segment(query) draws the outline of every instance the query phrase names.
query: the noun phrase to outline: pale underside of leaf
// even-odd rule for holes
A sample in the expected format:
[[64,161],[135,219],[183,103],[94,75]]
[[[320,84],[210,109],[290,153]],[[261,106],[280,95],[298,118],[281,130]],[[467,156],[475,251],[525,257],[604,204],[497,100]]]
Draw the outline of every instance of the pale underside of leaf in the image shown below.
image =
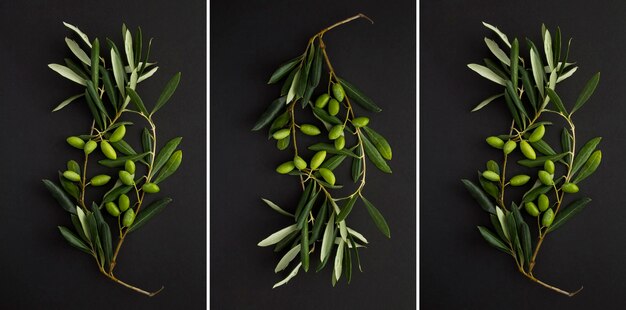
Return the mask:
[[294,215],[284,210],[274,203],[268,199],[262,198],[263,201],[274,210],[281,214],[292,217],[294,217]]
[[293,224],[278,231],[274,233],[258,243],[258,247],[259,246],[263,247],[268,246],[275,244],[279,242],[286,237],[291,233],[297,230],[297,224]]
[[299,82],[300,74],[300,72],[302,71],[298,70],[295,75],[292,82],[291,86],[288,92],[287,97],[286,104],[288,104],[293,100],[295,99],[296,93],[296,89]]
[[334,267],[335,277],[338,281],[341,276],[342,270],[342,265],[344,250],[344,242],[341,238],[337,247],[337,251],[334,262]]
[[60,110],[78,98],[84,96],[84,93],[80,93],[82,94],[75,95],[67,99],[62,102],[56,107],[51,111],[54,112],[55,112]]
[[485,22],[482,22],[484,26],[490,29],[496,33],[509,48],[511,47],[511,45],[506,35],[502,32],[496,27]]
[[90,41],[87,35],[83,33],[80,29],[75,26],[65,22],[62,23],[68,28],[72,30],[77,33],[86,44],[91,48],[92,46]]
[[301,244],[298,244],[295,246],[283,256],[275,268],[275,273],[277,273],[280,271],[284,270],[289,264],[298,254],[299,253],[301,248]]
[[85,80],[81,77],[75,73],[69,68],[65,66],[57,64],[50,64],[47,66],[62,76],[72,81],[81,85],[85,86],[87,85]]
[[503,96],[503,93],[499,94],[489,97],[481,102],[475,107],[471,110],[471,112],[475,112],[478,111],[486,106],[494,100],[498,98]]
[[486,44],[490,50],[500,61],[504,63],[508,66],[510,66],[510,60],[508,55],[500,48],[496,42],[490,39],[485,37],[484,39]]
[[72,52],[80,61],[89,66],[91,66],[91,62],[90,58],[82,49],[78,44],[78,43],[73,40],[66,37],[65,39],[66,43]]
[[557,78],[556,83],[559,83],[570,77],[577,71],[578,67],[574,67],[563,74]]
[[347,230],[350,234],[358,239],[365,244],[368,244],[368,242],[366,238],[360,233],[348,227]]
[[550,71],[554,70],[553,54],[552,47],[552,39],[549,31],[547,30],[546,30],[544,38],[544,49],[548,65],[550,69]]
[[150,70],[142,75],[138,78],[137,83],[140,83],[145,80],[153,76],[159,68],[158,66],[156,67],[155,67]]
[[333,235],[335,214],[333,213],[332,213],[328,222],[327,222],[323,237],[320,255],[320,261],[322,261],[323,262],[330,252],[333,240],[332,241]]
[[505,83],[504,79],[499,76],[488,68],[484,66],[476,64],[468,64],[467,66],[472,70],[474,71],[485,78],[491,81],[504,86],[506,84]]
[[347,231],[347,227],[345,221],[346,220],[343,220],[339,222],[340,235],[344,242],[347,241],[348,232]]
[[290,280],[297,275],[298,272],[302,265],[301,261],[291,272],[286,278],[276,283],[273,287],[274,288],[278,287],[285,284],[286,283]]
[[510,240],[510,238],[507,227],[504,213],[503,212],[499,207],[496,207],[496,213],[502,229],[504,234],[506,238]]
[[531,65],[534,79],[538,89],[542,97],[545,96],[544,93],[543,68],[538,57],[532,48],[530,51]]

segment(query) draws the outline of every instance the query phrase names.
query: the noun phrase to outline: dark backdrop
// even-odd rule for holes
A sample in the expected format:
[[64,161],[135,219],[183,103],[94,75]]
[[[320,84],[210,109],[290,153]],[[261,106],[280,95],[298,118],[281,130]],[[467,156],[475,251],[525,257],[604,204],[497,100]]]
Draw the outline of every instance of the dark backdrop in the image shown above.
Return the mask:
[[[626,148],[624,115],[626,110],[621,94],[626,79],[623,53],[625,49],[626,3],[605,1],[455,1],[422,1],[420,15],[420,119],[421,123],[420,220],[420,292],[422,307],[428,309],[528,309],[550,308],[567,309],[622,309],[626,307],[624,295],[626,273],[624,244],[626,239],[623,228],[626,212],[623,191],[626,183],[623,177]],[[573,298],[564,297],[530,282],[515,270],[513,260],[487,245],[477,231],[476,225],[489,225],[488,217],[462,187],[461,178],[475,178],[477,169],[483,169],[486,161],[500,155],[484,143],[485,137],[500,132],[510,124],[509,112],[500,104],[493,104],[477,113],[469,113],[475,104],[499,90],[498,86],[482,78],[467,68],[466,64],[481,61],[490,54],[482,38],[488,36],[500,42],[491,31],[482,26],[481,20],[500,27],[510,38],[527,36],[537,43],[541,41],[541,22],[553,29],[560,25],[564,37],[573,37],[570,59],[581,66],[574,76],[559,85],[559,94],[570,108],[589,78],[597,71],[602,72],[600,83],[593,97],[574,117],[579,144],[595,136],[604,136],[600,147],[603,152],[602,164],[596,173],[581,184],[581,194],[594,199],[584,211],[545,240],[535,270],[536,276],[567,290],[575,290],[584,285],[583,291]],[[529,59],[526,43],[520,43],[524,58]],[[548,130],[548,135],[555,139],[556,130]]]
[[[68,1],[0,1],[0,28],[3,32],[0,41],[0,142],[0,194],[1,200],[0,269],[2,273],[0,303],[1,309],[203,309],[206,302],[206,120],[206,4],[202,1]],[[116,276],[151,291],[165,285],[165,290],[151,299],[135,293],[112,282],[101,275],[90,257],[70,247],[58,232],[56,225],[71,225],[70,219],[47,192],[40,180],[44,178],[57,179],[56,171],[63,168],[68,159],[79,159],[81,153],[65,144],[65,137],[83,132],[90,127],[89,113],[83,104],[75,102],[60,112],[50,113],[58,103],[82,88],[59,76],[46,66],[50,63],[63,63],[63,58],[72,56],[64,41],[65,36],[76,38],[75,34],[63,26],[62,21],[67,21],[79,27],[92,38],[109,36],[120,43],[122,21],[132,28],[141,25],[145,39],[155,37],[150,59],[157,60],[161,68],[153,77],[140,85],[140,92],[148,105],[152,105],[167,81],[177,71],[182,71],[182,80],[176,93],[156,117],[161,145],[170,138],[183,135],[184,160],[178,172],[162,184],[161,192],[154,197],[170,196],[175,200],[159,216],[128,237],[120,254]],[[137,129],[128,128],[127,136],[138,137]]]
[[[211,158],[210,265],[211,307],[220,309],[415,309],[415,299],[415,108],[415,3],[411,1],[224,1],[211,4],[211,85],[210,128]],[[261,239],[291,222],[264,205],[260,198],[266,197],[291,210],[301,192],[294,177],[278,175],[273,169],[290,155],[276,150],[274,141],[268,141],[266,131],[250,132],[257,118],[278,94],[280,86],[265,84],[272,72],[280,63],[302,53],[308,39],[322,28],[360,12],[366,14],[375,21],[374,26],[364,20],[358,20],[327,33],[324,38],[336,70],[363,90],[383,108],[383,112],[372,116],[372,125],[388,138],[394,152],[391,164],[394,174],[388,175],[369,167],[365,194],[384,214],[391,228],[392,239],[386,239],[375,227],[362,205],[358,204],[350,215],[350,223],[369,238],[370,246],[360,252],[364,273],[355,272],[350,286],[342,278],[335,289],[331,285],[331,273],[328,267],[319,273],[302,271],[286,285],[273,290],[272,286],[287,274],[274,274],[273,269],[282,255],[256,245]],[[337,175],[339,183],[350,183],[348,172]]]

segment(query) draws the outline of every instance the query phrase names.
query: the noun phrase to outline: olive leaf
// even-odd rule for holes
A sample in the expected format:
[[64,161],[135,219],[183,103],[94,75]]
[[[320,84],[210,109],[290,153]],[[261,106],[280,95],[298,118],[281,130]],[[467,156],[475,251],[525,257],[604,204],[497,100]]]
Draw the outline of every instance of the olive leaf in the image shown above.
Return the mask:
[[146,161],[151,162],[152,158],[155,155],[152,153],[153,149],[153,140],[152,136],[150,132],[147,128],[144,128],[142,132],[142,143],[143,151],[149,153],[146,157]]
[[284,108],[286,100],[286,96],[282,96],[271,103],[255,124],[252,130],[255,131],[259,130],[272,122]]
[[304,206],[302,210],[298,215],[297,220],[297,227],[298,229],[302,229],[303,225],[307,225],[305,224],[307,220],[307,219],[312,208],[315,203],[318,196],[320,192],[314,192],[316,193],[311,192],[311,194],[307,202]]
[[377,227],[383,234],[389,238],[390,238],[390,230],[388,225],[386,221],[382,215],[374,205],[368,201],[365,197],[361,196],[361,199],[365,205],[366,208],[368,212],[372,218]]
[[569,220],[575,215],[582,211],[584,208],[591,200],[590,198],[582,198],[573,202],[564,209],[559,211],[556,216],[552,224],[548,229],[549,232],[556,230],[564,224]]
[[56,184],[49,180],[45,179],[44,178],[43,182],[45,186],[59,204],[63,209],[72,214],[76,214],[76,206],[71,201],[61,188],[59,188]]
[[493,54],[497,58],[503,63],[510,67],[511,64],[511,60],[510,60],[508,55],[501,49],[500,48],[496,42],[490,39],[485,37],[484,40],[486,44],[489,49]]
[[257,245],[263,247],[272,245],[277,243],[286,237],[291,233],[298,230],[297,225],[298,224],[293,224],[278,231],[272,234],[258,243]]
[[477,226],[478,229],[480,233],[487,242],[492,246],[508,254],[511,254],[511,250],[495,235],[487,228],[482,226]]
[[300,255],[303,268],[306,272],[308,272],[309,266],[309,248],[308,243],[309,245],[308,234],[309,236],[308,227],[308,221],[305,221],[303,226],[301,228],[301,245],[302,243]]
[[161,212],[165,206],[172,202],[172,198],[162,198],[150,204],[141,210],[137,215],[134,221],[132,226],[129,228],[129,232],[133,232],[145,224],[149,220]]
[[475,112],[478,111],[483,108],[496,99],[497,99],[503,96],[503,94],[499,94],[488,97],[487,99],[486,99],[482,101],[471,110],[471,112]]
[[561,98],[550,88],[546,88],[546,91],[552,103],[553,102],[554,103],[558,110],[560,112],[565,115],[566,113],[567,115],[567,111],[562,102]]
[[153,183],[157,184],[161,182],[171,175],[177,170],[180,165],[182,161],[182,151],[177,149],[171,156],[160,171],[156,178],[154,179]]
[[75,199],[77,200],[79,199],[80,191],[78,187],[74,183],[69,181],[65,179],[60,171],[59,172],[59,181],[61,185],[66,192],[67,193]]
[[299,64],[302,59],[303,55],[301,55],[279,66],[279,68],[273,73],[268,82],[268,84],[272,84],[275,83],[279,81],[283,78],[294,68]]
[[302,265],[302,263],[299,263],[291,272],[286,278],[274,284],[273,288],[275,288],[283,285],[296,276],[299,270]]
[[179,82],[180,82],[181,74],[182,73],[178,72],[169,80],[158,99],[151,113],[149,114],[153,114],[156,112],[167,103],[167,102],[171,97],[175,91],[178,86]]
[[563,152],[565,153],[561,153],[553,155],[544,156],[540,156],[533,160],[529,159],[527,159],[519,160],[517,163],[523,166],[528,167],[539,167],[543,166],[546,160],[551,160],[555,162],[563,158],[570,153],[566,152]]
[[571,170],[571,174],[574,175],[578,172],[587,161],[591,155],[596,149],[602,139],[601,137],[595,137],[586,142],[584,146],[580,149],[574,159]]
[[123,65],[122,65],[119,54],[116,50],[117,49],[114,44],[110,51],[110,55],[114,77],[117,86],[120,93],[125,99],[125,88],[126,90],[125,82],[126,76]]
[[373,144],[379,152],[384,159],[388,160],[392,160],[392,150],[387,140],[381,135],[368,126],[362,127],[365,132]]
[[375,112],[380,112],[383,110],[375,104],[372,99],[363,94],[360,90],[346,80],[339,78],[338,80],[343,87],[345,91],[348,98],[352,99],[358,104],[362,107],[370,111]]
[[380,170],[386,173],[392,173],[391,168],[390,168],[381,154],[367,138],[362,134],[360,137],[363,143],[365,153],[370,161]]
[[131,100],[135,105],[136,106],[138,111],[144,115],[148,116],[148,112],[143,102],[143,101],[137,93],[132,88],[128,87],[127,86],[126,90]]
[[327,209],[328,203],[325,201],[322,205],[317,214],[315,218],[315,220],[310,239],[309,244],[311,244],[315,243],[318,239],[320,235],[322,225],[324,224],[326,219],[327,213]]
[[573,113],[583,106],[591,96],[595,90],[599,82],[600,77],[600,73],[598,72],[589,80],[578,97],[572,110],[572,114]]
[[298,244],[295,246],[283,256],[275,268],[274,271],[276,273],[285,269],[289,264],[297,255],[300,251],[301,247],[301,244]]
[[98,161],[98,163],[104,166],[112,168],[113,167],[119,167],[124,166],[125,162],[129,160],[134,162],[139,160],[148,154],[147,152],[145,153],[131,155],[120,157],[114,160],[110,159],[106,159]]
[[493,82],[504,86],[505,84],[505,80],[487,67],[481,65],[475,64],[467,64],[468,68],[469,68],[477,73],[483,77]]
[[170,140],[163,146],[154,160],[154,164],[152,169],[154,173],[159,172],[161,168],[165,165],[168,160],[172,155],[182,140],[182,137],[177,137]]
[[357,155],[350,151],[345,149],[339,150],[338,150],[332,145],[324,143],[318,143],[312,145],[308,147],[309,150],[316,151],[326,151],[327,153],[344,155],[354,157],[358,157]]
[[65,66],[57,64],[49,64],[48,67],[56,72],[62,76],[72,81],[81,85],[86,86],[86,80],[81,77],[69,68]]
[[274,203],[268,199],[262,198],[263,201],[274,210],[281,214],[291,217],[294,217],[294,215],[284,210]]
[[470,193],[470,194],[481,206],[487,213],[495,214],[496,210],[494,205],[484,192],[477,186],[472,182],[466,179],[462,179],[463,184]]
[[90,248],[83,242],[73,233],[67,228],[62,226],[58,226],[59,231],[68,243],[74,247],[88,254],[92,254],[92,252]]
[[490,29],[496,33],[505,44],[509,47],[511,47],[511,43],[509,43],[507,36],[496,27],[492,25],[485,22],[482,22],[482,23],[486,28]]

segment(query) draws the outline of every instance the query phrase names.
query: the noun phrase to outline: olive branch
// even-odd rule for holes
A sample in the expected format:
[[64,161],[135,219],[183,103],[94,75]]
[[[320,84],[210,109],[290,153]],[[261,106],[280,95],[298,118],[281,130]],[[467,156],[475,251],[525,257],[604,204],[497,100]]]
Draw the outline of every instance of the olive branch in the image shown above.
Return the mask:
[[[276,168],[277,173],[298,176],[303,192],[292,214],[268,199],[262,200],[278,213],[291,218],[295,223],[277,231],[257,244],[262,247],[275,246],[275,253],[288,249],[275,268],[276,273],[285,269],[291,264],[295,265],[287,277],[275,284],[274,288],[283,285],[295,276],[301,268],[307,272],[311,263],[309,258],[317,250],[320,259],[316,271],[324,268],[335,250],[331,282],[333,287],[343,274],[350,284],[352,273],[353,256],[362,272],[358,249],[368,244],[367,239],[359,232],[347,226],[347,217],[352,211],[356,203],[360,199],[377,227],[385,236],[390,237],[390,229],[382,214],[363,194],[366,181],[366,157],[381,171],[391,174],[391,169],[387,163],[392,157],[391,147],[385,138],[369,126],[370,118],[356,115],[353,103],[371,112],[383,111],[374,102],[353,85],[338,75],[331,63],[323,37],[327,32],[339,26],[360,18],[372,20],[362,14],[358,14],[327,27],[310,38],[303,54],[281,65],[271,76],[268,84],[273,84],[285,78],[279,98],[272,102],[256,123],[253,130],[259,130],[270,124],[269,137],[275,139],[277,148],[283,151],[293,144],[293,157]],[[299,102],[303,109],[310,107],[312,114],[326,128],[328,140],[308,146],[308,150],[314,152],[308,162],[302,157],[307,157],[298,147],[297,132],[309,136],[319,136],[322,132],[317,125],[300,123],[296,119],[296,108]],[[351,174],[353,181],[359,185],[351,194],[341,197],[333,196],[333,190],[341,189],[342,185],[337,184],[334,170],[348,157],[352,157]],[[315,101],[311,99],[320,81],[324,62],[328,71],[328,83],[326,89]],[[300,254],[299,262],[294,260]],[[346,146],[354,140],[354,145]]]
[[[528,70],[524,59],[520,56],[518,40],[509,41],[508,37],[497,28],[487,23],[482,24],[497,34],[500,39],[510,50],[506,54],[495,41],[485,37],[486,44],[497,60],[485,59],[485,65],[469,64],[468,67],[487,79],[504,87],[503,92],[488,98],[477,105],[471,112],[480,110],[491,102],[502,97],[513,118],[508,134],[488,137],[486,141],[490,146],[502,150],[503,158],[501,166],[492,159],[487,162],[487,170],[478,173],[479,186],[466,179],[462,180],[466,188],[488,214],[495,232],[483,226],[478,226],[479,232],[490,245],[512,256],[520,273],[532,281],[564,295],[573,296],[581,290],[569,292],[539,280],[533,273],[539,251],[546,237],[581,211],[592,200],[588,198],[579,198],[565,205],[565,195],[579,193],[579,183],[595,172],[600,163],[602,155],[600,150],[596,150],[601,138],[593,138],[577,150],[576,130],[572,116],[590,99],[599,81],[600,73],[595,74],[586,85],[569,111],[556,91],[556,86],[574,74],[578,67],[568,61],[571,39],[567,43],[567,49],[562,53],[561,30],[557,27],[553,38],[548,29],[542,24],[543,54],[530,39],[526,39],[529,47],[530,65]],[[518,145],[524,158],[516,162],[520,165],[529,168],[539,168],[535,182],[524,194],[519,204],[506,202],[505,191],[508,186],[518,187],[525,186],[533,178],[526,174],[519,174],[507,179],[507,165]],[[554,114],[566,123],[561,132],[561,152],[557,153],[551,145],[543,139],[547,128],[554,123],[544,120],[546,114]],[[519,210],[523,207],[538,225],[534,243],[529,226]]]
[[[161,291],[163,287],[154,292],[149,292],[119,280],[114,274],[121,248],[128,234],[135,231],[160,212],[171,202],[171,198],[161,198],[145,205],[147,198],[161,191],[159,184],[174,173],[182,163],[182,151],[176,149],[183,138],[179,137],[170,140],[157,151],[157,128],[154,118],[155,113],[166,104],[177,88],[181,76],[178,72],[166,85],[150,112],[137,92],[138,85],[155,74],[159,67],[149,61],[152,39],[150,39],[145,56],[142,51],[143,42],[141,28],[137,29],[134,37],[126,25],[121,26],[125,53],[121,54],[114,42],[107,38],[107,48],[101,48],[97,38],[92,41],[79,28],[64,22],[66,27],[76,32],[90,52],[90,56],[75,40],[65,38],[67,45],[80,64],[71,59],[65,59],[65,65],[49,64],[50,68],[66,78],[85,87],[84,92],[73,96],[59,104],[53,111],[59,111],[75,100],[83,97],[93,119],[89,133],[67,138],[68,144],[82,151],[84,158],[82,167],[74,160],[67,161],[67,169],[59,173],[59,184],[46,179],[42,180],[45,186],[65,211],[69,212],[74,230],[63,226],[58,227],[63,237],[73,246],[93,257],[101,273],[112,281],[145,295],[152,296]],[[112,177],[106,173],[88,177],[88,161],[97,157],[94,151],[99,146],[104,158],[97,161],[102,166],[114,169],[118,179],[102,197],[100,203],[87,203],[87,188],[108,185]],[[141,133],[142,151],[138,152],[124,140],[127,128],[134,123],[123,119],[130,114],[136,114],[148,124]],[[102,207],[115,219],[118,235],[117,243],[114,247],[110,225],[101,213]],[[136,163],[145,167],[145,175],[140,173]],[[101,51],[110,51],[110,58],[101,55]],[[131,101],[135,108],[129,107]]]

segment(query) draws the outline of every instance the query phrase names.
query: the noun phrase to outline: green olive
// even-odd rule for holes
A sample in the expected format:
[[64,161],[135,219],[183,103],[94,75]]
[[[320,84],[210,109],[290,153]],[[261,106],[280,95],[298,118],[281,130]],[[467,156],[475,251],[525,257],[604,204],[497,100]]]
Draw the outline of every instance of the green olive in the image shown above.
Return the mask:
[[515,141],[509,140],[503,145],[503,153],[507,155],[514,151],[517,146],[517,144]]
[[335,176],[332,171],[326,168],[320,168],[319,171],[324,180],[331,185],[334,185],[336,180],[335,181]]
[[330,140],[334,140],[343,135],[343,129],[344,129],[343,125],[339,124],[341,125],[336,125],[332,127],[329,131],[328,137]]
[[512,186],[522,186],[526,184],[530,179],[530,176],[526,175],[517,175],[513,177],[509,181]]
[[130,227],[133,223],[135,219],[135,213],[133,209],[129,209],[123,213],[122,222],[123,227]]
[[482,176],[486,179],[495,182],[499,182],[500,180],[500,176],[496,173],[492,171],[487,170],[482,173]]
[[331,98],[328,104],[328,111],[330,115],[334,116],[338,114],[340,107],[340,105],[338,101],[333,98],[332,100]]
[[323,108],[326,106],[330,99],[330,95],[326,93],[324,93],[317,98],[315,102],[315,107],[319,108]]
[[78,182],[81,180],[81,176],[77,173],[73,171],[68,170],[63,172],[63,176],[67,179],[74,182]]
[[555,172],[555,165],[553,161],[548,159],[548,160],[545,161],[544,166],[544,170],[551,174],[554,174]]
[[545,133],[545,127],[544,125],[540,125],[535,129],[529,137],[528,140],[530,142],[536,142],[542,139]]
[[136,169],[136,167],[135,163],[131,160],[126,160],[125,165],[125,170],[131,174],[134,174]]
[[357,117],[352,120],[352,124],[356,127],[358,128],[367,126],[369,122],[369,118],[367,117]]
[[345,146],[345,138],[344,136],[340,136],[340,137],[334,140],[334,143],[335,149],[340,150],[342,150]]
[[491,137],[486,138],[486,142],[491,146],[498,149],[502,149],[504,145],[504,141],[498,137],[494,136],[489,136]]
[[549,207],[549,203],[550,204],[548,196],[544,194],[540,194],[538,198],[538,207],[541,212],[542,212],[546,211]]
[[115,160],[117,157],[116,151],[114,149],[106,140],[102,140],[100,143],[100,147],[103,154],[109,159]]
[[310,162],[310,168],[313,169],[317,169],[323,162],[326,156],[326,151],[318,151],[312,158]]
[[333,97],[337,99],[338,102],[342,102],[345,96],[345,93],[343,88],[341,84],[337,83],[334,83],[331,88],[333,95]]
[[286,174],[292,171],[295,167],[294,163],[293,161],[289,161],[279,165],[276,169],[276,171],[281,174]]
[[112,142],[116,142],[121,140],[125,136],[126,130],[125,125],[120,125],[122,126],[117,127],[115,131],[113,132],[109,138],[109,141]]
[[107,184],[111,178],[110,176],[106,175],[98,175],[91,178],[90,182],[92,186],[101,186]]
[[142,190],[147,193],[158,193],[160,190],[159,186],[157,184],[153,183],[146,183],[142,186]]
[[283,129],[281,129],[273,133],[272,137],[277,140],[279,140],[285,138],[289,136],[291,131],[287,128]]
[[299,170],[305,169],[307,166],[307,162],[301,157],[297,155],[293,157],[295,158],[294,159],[293,162],[295,167]]
[[130,197],[125,194],[121,194],[118,199],[118,205],[121,212],[123,212],[127,210],[129,208],[130,204]]
[[87,154],[87,155],[91,153],[96,149],[97,145],[96,141],[90,140],[86,142],[84,147],[83,149],[85,154]]
[[125,170],[121,170],[118,174],[120,180],[124,185],[131,186],[135,184],[133,177],[129,172]]
[[536,154],[534,150],[530,144],[525,140],[522,140],[520,143],[520,149],[524,156],[529,159],[533,160],[536,159]]
[[553,175],[544,170],[540,170],[538,173],[538,177],[539,179],[544,185],[551,186],[554,184],[553,177]]
[[525,203],[525,209],[530,216],[537,217],[539,214],[539,210],[538,210],[536,205],[532,202],[529,202]]
[[82,149],[84,148],[85,142],[80,138],[75,136],[71,136],[66,139],[67,143],[72,146],[78,149]]
[[550,227],[554,220],[554,211],[551,209],[547,209],[544,213],[542,219],[541,224],[542,222],[542,226],[546,227]]
[[114,202],[108,202],[105,204],[105,208],[109,214],[115,217],[119,216],[120,215],[120,211]]
[[303,124],[299,126],[302,133],[307,135],[312,136],[319,135],[321,132],[319,128],[313,125],[309,124]]
[[576,193],[579,191],[579,187],[576,184],[567,182],[569,183],[567,183],[563,184],[562,188],[563,192],[568,193]]

